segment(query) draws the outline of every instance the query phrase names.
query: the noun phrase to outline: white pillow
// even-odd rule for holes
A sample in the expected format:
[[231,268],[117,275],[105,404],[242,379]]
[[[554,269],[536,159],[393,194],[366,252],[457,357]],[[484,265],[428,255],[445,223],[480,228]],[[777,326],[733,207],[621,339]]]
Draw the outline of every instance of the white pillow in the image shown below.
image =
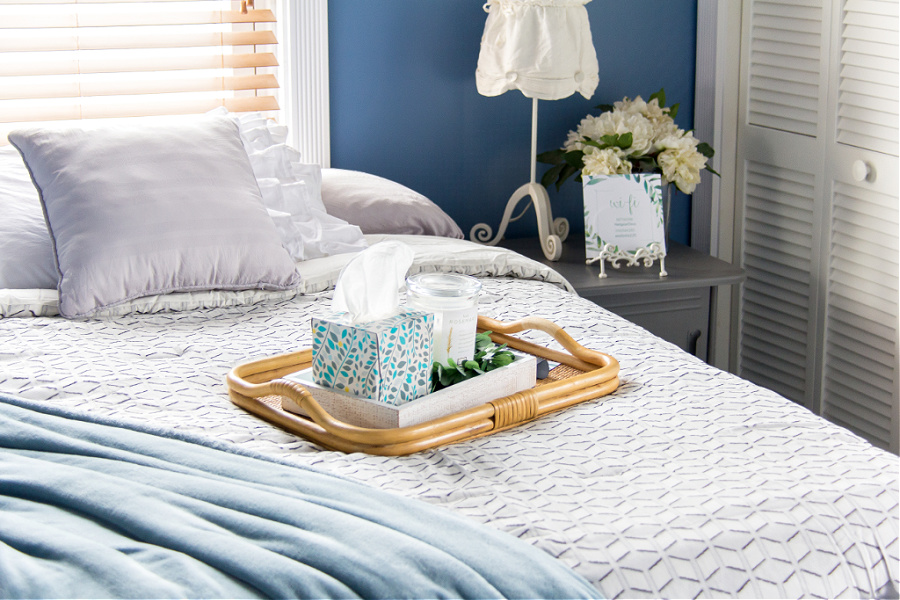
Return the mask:
[[[275,222],[285,247],[296,260],[307,260],[341,253],[358,251],[367,247],[362,231],[345,220],[329,215],[321,199],[321,171],[320,166],[300,163],[300,153],[284,143],[288,129],[277,125],[260,113],[231,113],[230,117],[238,123],[243,142],[261,190],[263,200]],[[224,109],[217,109],[216,114],[230,114]]]
[[322,199],[328,213],[360,227],[364,234],[395,234],[432,235],[462,239],[464,234],[455,221],[431,200],[419,193],[394,181],[364,172],[332,168],[322,170]]
[[266,210],[235,122],[225,117],[208,117],[190,121],[172,121],[163,127],[153,122],[59,128],[34,128],[10,132],[9,139],[20,151],[41,197],[59,272],[60,315],[67,317],[86,317],[101,309],[144,296],[194,290],[292,289],[301,280]]
[[27,169],[18,151],[12,146],[1,146],[0,151],[0,289],[55,289],[58,279],[52,247],[38,196]]

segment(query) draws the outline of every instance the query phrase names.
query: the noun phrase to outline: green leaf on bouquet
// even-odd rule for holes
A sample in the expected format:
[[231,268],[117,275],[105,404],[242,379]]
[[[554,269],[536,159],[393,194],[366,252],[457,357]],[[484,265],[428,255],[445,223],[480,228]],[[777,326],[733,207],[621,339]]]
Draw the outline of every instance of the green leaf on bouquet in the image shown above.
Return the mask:
[[562,170],[569,165],[561,163],[547,170],[543,175],[541,179],[541,183],[546,189],[555,182],[558,188],[560,184],[559,178]]
[[558,180],[556,184],[557,191],[559,191],[561,184],[565,182],[568,178],[575,174],[579,174],[579,176],[575,179],[580,181],[580,177],[581,167],[577,167],[570,165],[566,165],[563,169]]
[[697,146],[697,151],[701,154],[707,158],[712,158],[715,153],[714,149],[706,142],[700,142]]
[[546,155],[552,155],[541,161],[555,165],[546,171],[541,178],[541,183],[545,188],[549,188],[554,183],[558,191],[562,184],[573,175],[580,172],[583,166],[583,152],[578,150],[567,152],[560,150],[543,153]]
[[561,165],[564,161],[565,150],[561,149],[556,149],[548,151],[535,155],[538,162],[555,165]]
[[563,155],[566,164],[574,167],[579,169],[583,167],[583,162],[584,152],[580,150],[575,150],[567,152]]
[[[711,159],[715,155],[715,151],[708,143],[704,142],[700,142],[697,146],[697,151],[708,159]],[[704,168],[716,176],[720,176],[720,174],[713,169],[707,161],[707,163]]]
[[617,147],[623,150],[629,148],[633,145],[633,134],[630,132],[622,134],[608,134],[601,137],[601,144],[594,142],[590,145],[592,145],[602,149],[613,147]]

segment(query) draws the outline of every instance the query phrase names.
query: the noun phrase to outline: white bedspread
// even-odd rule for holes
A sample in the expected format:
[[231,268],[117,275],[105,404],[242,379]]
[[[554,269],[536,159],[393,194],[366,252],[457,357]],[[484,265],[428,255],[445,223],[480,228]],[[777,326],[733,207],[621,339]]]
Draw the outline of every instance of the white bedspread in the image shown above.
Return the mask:
[[[446,247],[424,240],[416,263],[420,270],[456,260],[456,269],[486,277],[480,313],[507,321],[535,314],[559,323],[581,344],[614,355],[621,363],[621,388],[608,398],[579,405],[514,430],[406,457],[390,458],[326,451],[247,414],[229,401],[224,376],[237,363],[310,345],[309,316],[330,310],[330,292],[309,291],[327,286],[345,259],[337,257],[306,266],[309,293],[255,304],[118,316],[77,322],[51,317],[0,319],[0,390],[28,398],[212,436],[286,461],[313,465],[406,496],[423,499],[519,537],[550,553],[592,581],[606,597],[866,597],[895,594],[898,583],[898,459],[780,396],[711,367],[632,324],[559,288],[566,283],[534,262],[501,250],[474,248],[459,240]],[[34,306],[35,298],[18,292],[20,306]]]

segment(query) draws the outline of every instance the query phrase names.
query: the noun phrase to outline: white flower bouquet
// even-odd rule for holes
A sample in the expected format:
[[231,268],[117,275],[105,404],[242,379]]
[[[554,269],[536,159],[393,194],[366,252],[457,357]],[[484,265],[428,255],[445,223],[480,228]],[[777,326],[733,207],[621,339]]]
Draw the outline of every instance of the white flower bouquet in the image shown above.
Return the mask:
[[691,194],[700,180],[700,171],[704,169],[718,175],[707,163],[714,154],[712,147],[696,139],[691,132],[679,129],[674,122],[678,106],[665,107],[665,91],[661,89],[646,102],[639,96],[632,100],[627,97],[613,105],[602,105],[595,107],[603,111],[599,116],[587,115],[580,123],[576,131],[570,131],[563,148],[542,153],[536,158],[541,162],[553,165],[543,176],[542,184],[546,187],[553,183],[558,187],[574,174],[579,182],[582,175],[606,175],[640,173],[661,173],[664,179],[673,183],[684,193]]

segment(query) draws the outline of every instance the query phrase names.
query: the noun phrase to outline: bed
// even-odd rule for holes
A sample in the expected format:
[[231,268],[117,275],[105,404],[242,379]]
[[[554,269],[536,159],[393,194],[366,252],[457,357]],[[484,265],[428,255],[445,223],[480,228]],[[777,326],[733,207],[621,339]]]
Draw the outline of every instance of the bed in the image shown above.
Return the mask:
[[[290,497],[302,492],[277,486],[318,485],[316,477],[347,483],[353,490],[325,492],[366,506],[353,516],[378,523],[374,506],[397,504],[420,524],[443,519],[486,550],[479,565],[477,552],[416,566],[420,581],[483,580],[492,587],[402,587],[403,576],[367,589],[353,586],[261,589],[225,568],[202,565],[205,580],[227,581],[217,594],[323,595],[406,596],[599,596],[606,597],[898,597],[899,576],[898,458],[772,392],[706,364],[635,325],[573,294],[560,274],[519,254],[464,241],[454,223],[430,202],[406,188],[364,174],[294,170],[267,178],[254,160],[249,131],[269,136],[258,151],[270,166],[277,130],[247,120],[237,124],[265,201],[281,198],[280,211],[267,204],[272,221],[284,220],[280,233],[303,229],[302,239],[337,240],[338,248],[294,247],[289,275],[271,274],[266,287],[165,289],[94,289],[90,298],[64,304],[78,286],[68,288],[48,266],[43,285],[8,287],[0,292],[0,396],[5,418],[38,425],[49,434],[22,441],[18,424],[0,429],[0,444],[14,457],[42,451],[77,424],[94,444],[111,435],[113,448],[148,452],[176,441],[203,455],[214,450],[240,457],[227,475],[245,479],[254,469],[279,471],[250,481],[255,489]],[[460,272],[482,280],[479,313],[507,322],[537,315],[559,324],[583,346],[611,354],[621,365],[618,391],[504,432],[399,458],[330,451],[285,432],[230,403],[224,377],[238,363],[310,346],[309,317],[328,312],[334,284],[343,265],[362,248],[390,239],[407,243],[416,254],[411,272]],[[44,209],[34,220],[48,222],[54,243],[44,258],[65,274],[80,263],[61,223],[81,218],[53,205],[49,187],[41,200],[19,201],[20,213]],[[324,211],[291,212],[285,188],[300,178],[322,199]],[[518,580],[523,570],[540,575],[521,582],[552,581],[543,588],[503,588],[496,581]],[[194,471],[219,475],[220,458],[208,464],[197,458]],[[24,495],[5,482],[0,497],[10,504]],[[523,557],[524,570],[496,558],[506,551]],[[9,193],[18,174],[0,180],[0,194]],[[42,166],[29,165],[30,175],[40,187]],[[555,342],[535,332],[533,342],[552,346]],[[361,562],[360,569],[378,570],[378,560]],[[103,460],[134,462],[111,451]],[[84,301],[104,304],[86,316]],[[264,511],[255,517],[278,521],[281,517]],[[426,537],[428,526],[406,535]],[[129,595],[130,590],[112,588],[111,595]],[[394,568],[393,554],[378,559]],[[83,450],[72,459],[82,469]],[[20,465],[21,478],[36,478]],[[10,227],[25,228],[23,215]],[[433,543],[454,543],[442,534]],[[18,472],[3,462],[4,474]]]

